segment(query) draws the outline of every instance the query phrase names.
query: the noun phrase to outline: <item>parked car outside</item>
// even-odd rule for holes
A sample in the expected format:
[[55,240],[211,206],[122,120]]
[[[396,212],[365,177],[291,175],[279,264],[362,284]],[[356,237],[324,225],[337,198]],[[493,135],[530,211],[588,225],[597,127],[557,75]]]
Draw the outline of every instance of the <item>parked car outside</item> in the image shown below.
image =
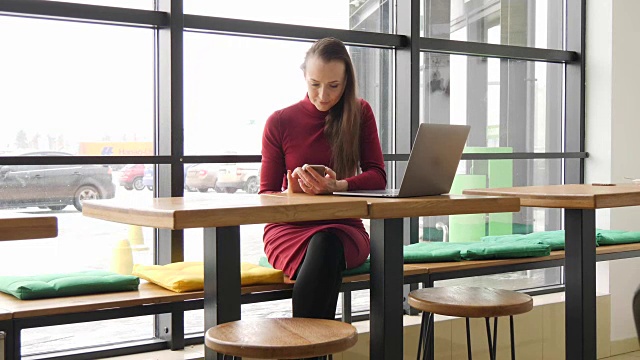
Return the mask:
[[144,170],[142,181],[144,186],[149,190],[153,190],[154,184],[154,165],[145,165]]
[[212,163],[202,163],[191,167],[187,171],[185,182],[185,185],[189,188],[196,189],[201,192],[207,192],[212,189],[219,191],[217,187],[218,175],[218,171],[220,164]]
[[245,163],[243,164],[226,164],[218,170],[218,176],[217,187],[222,191],[228,193],[235,193],[236,191],[241,189],[247,193],[253,194],[258,193],[260,184],[259,179],[260,168],[259,165]]
[[197,191],[197,189],[192,187],[188,185],[187,180],[188,170],[191,168],[201,164],[184,164],[184,189],[188,191],[193,192]]
[[124,187],[126,190],[130,190],[134,189],[138,190],[142,190],[146,187],[143,183],[144,169],[145,168],[144,164],[128,164],[121,170],[121,174],[119,180],[120,185]]
[[[143,179],[142,177],[143,186],[152,191],[154,187],[154,164],[149,164],[144,166],[144,170]],[[184,189],[190,191],[197,191],[197,189],[187,186],[186,181],[187,172],[190,167],[197,165],[198,164],[184,164],[184,177],[183,181],[184,183]]]
[[[82,204],[84,200],[95,199],[107,199],[115,197],[115,187],[112,177],[112,169],[107,165],[0,165],[0,208],[36,207],[48,208],[57,212],[72,204],[78,211],[82,211]],[[21,154],[19,156],[71,156],[71,153],[52,151],[35,151]]]

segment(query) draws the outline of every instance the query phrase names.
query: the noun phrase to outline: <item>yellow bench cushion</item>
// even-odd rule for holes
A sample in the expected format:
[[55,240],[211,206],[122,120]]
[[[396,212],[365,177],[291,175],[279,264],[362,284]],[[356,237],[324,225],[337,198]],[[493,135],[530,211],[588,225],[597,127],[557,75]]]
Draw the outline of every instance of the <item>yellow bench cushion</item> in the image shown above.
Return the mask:
[[[167,289],[177,292],[183,292],[204,290],[204,266],[203,262],[177,262],[165,265],[142,265],[138,264],[134,265],[132,274],[150,282],[154,283]],[[284,273],[280,270],[272,269],[260,266],[253,263],[241,262],[241,283],[244,287],[246,285],[284,283]]]

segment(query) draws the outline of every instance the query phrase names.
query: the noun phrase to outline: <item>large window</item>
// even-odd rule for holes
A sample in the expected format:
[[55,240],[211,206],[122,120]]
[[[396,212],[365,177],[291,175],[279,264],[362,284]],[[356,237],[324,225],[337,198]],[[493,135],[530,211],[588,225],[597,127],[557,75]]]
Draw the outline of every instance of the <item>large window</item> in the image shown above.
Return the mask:
[[[300,67],[310,43],[323,36],[337,36],[346,42],[357,72],[359,93],[374,109],[391,187],[400,179],[419,122],[469,124],[472,130],[451,192],[477,187],[557,184],[582,181],[583,125],[579,48],[583,18],[576,23],[567,21],[581,0],[424,0],[418,3],[410,0],[383,1],[363,0],[299,1],[118,0],[92,1],[13,0],[0,3],[0,198],[0,211],[55,214],[61,227],[57,238],[0,243],[0,275],[49,273],[94,269],[126,271],[132,264],[168,263],[171,259],[202,260],[202,230],[163,231],[94,220],[79,213],[84,199],[115,198],[133,202],[155,196],[182,196],[196,199],[252,196],[258,191],[261,137],[265,121],[275,111],[303,99],[306,89]],[[166,317],[150,316],[26,330],[22,335],[24,356],[74,349],[87,353],[101,346],[123,347],[128,343],[159,344]],[[481,236],[562,229],[562,215],[558,210],[525,208],[519,213],[419,218],[411,222],[410,241],[477,241]],[[528,289],[562,284],[562,269],[554,268],[469,279],[445,280],[451,283],[484,283],[511,289]],[[262,240],[263,225],[241,226],[242,261],[258,263],[264,255]],[[278,316],[291,313],[290,299],[242,306],[243,317]],[[203,329],[202,309],[185,315],[185,334],[201,336]],[[353,292],[353,312],[367,314],[369,292]],[[89,336],[98,327],[102,336]]]
[[341,0],[315,0],[311,1],[285,0],[272,1],[250,0],[241,2],[210,0],[184,0],[184,10],[185,14],[205,15],[217,17],[257,21],[328,28],[388,33],[392,31],[392,20],[389,13],[392,2],[388,1],[380,1],[358,0],[351,1]]
[[[421,13],[424,19],[424,24],[421,28],[421,36],[434,38],[541,48],[562,49],[563,23],[564,2],[555,0],[519,1],[499,0],[425,0]],[[498,29],[497,36],[492,36],[493,29]]]
[[[189,155],[216,154],[233,154],[254,155],[260,153],[262,131],[267,118],[274,112],[302,100],[306,94],[306,86],[301,68],[309,43],[236,37],[189,32],[185,34],[185,153]],[[391,50],[356,47],[348,47],[359,79],[359,94],[370,103],[374,111],[383,143],[388,144],[391,138],[390,129],[393,114],[390,101],[393,91],[389,60],[392,56]],[[237,134],[231,137],[229,133]]]

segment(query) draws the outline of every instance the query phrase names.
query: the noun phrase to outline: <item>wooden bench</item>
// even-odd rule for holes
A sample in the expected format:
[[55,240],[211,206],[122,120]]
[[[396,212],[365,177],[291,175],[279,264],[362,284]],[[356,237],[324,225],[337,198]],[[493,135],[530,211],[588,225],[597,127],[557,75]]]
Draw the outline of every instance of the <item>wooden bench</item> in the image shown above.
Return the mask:
[[[204,304],[202,291],[177,293],[149,283],[142,283],[137,291],[132,291],[36,300],[20,300],[10,295],[0,293],[0,330],[6,333],[5,341],[6,345],[5,358],[10,359],[20,359],[20,333],[22,329],[65,324],[159,314],[170,314],[172,327],[164,336],[170,349],[181,349],[185,346],[184,327],[184,311],[202,309]],[[408,264],[404,265],[404,284],[422,283],[427,287],[433,286],[434,281],[457,278],[560,266],[564,264],[564,251],[553,251],[549,256],[517,259],[464,261]],[[245,304],[290,298],[294,281],[288,280],[280,284],[243,286],[241,301]],[[342,287],[343,305],[342,320],[351,323],[351,291],[369,289],[369,273],[344,277]],[[597,261],[603,261],[634,257],[640,257],[640,242],[631,244],[601,246],[596,249]],[[96,357],[100,353],[91,353]]]
[[138,291],[132,291],[32,300],[21,300],[6,294],[0,294],[0,307],[10,311],[11,324],[6,332],[6,359],[20,359],[21,330],[29,328],[131,317],[166,313],[171,314],[172,321],[178,324],[166,335],[172,349],[184,348],[184,336],[183,332],[176,334],[170,332],[183,330],[184,311],[203,308],[203,292],[177,293],[160,287],[154,284],[140,284]]
[[[417,282],[426,282],[428,286],[433,286],[433,281],[474,276],[479,276],[507,272],[538,269],[564,265],[565,250],[559,250],[557,251],[552,251],[550,255],[541,257],[537,257],[513,259],[491,260],[474,260],[455,262],[427,263],[421,264],[408,264],[408,266],[419,268],[425,276]],[[640,243],[600,246],[596,248],[596,261],[606,261],[627,258],[640,257]]]

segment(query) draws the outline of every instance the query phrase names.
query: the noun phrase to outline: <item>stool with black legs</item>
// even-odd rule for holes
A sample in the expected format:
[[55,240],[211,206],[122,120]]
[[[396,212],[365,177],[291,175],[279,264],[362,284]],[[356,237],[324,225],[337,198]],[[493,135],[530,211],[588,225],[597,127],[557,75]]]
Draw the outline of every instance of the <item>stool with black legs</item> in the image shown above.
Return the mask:
[[205,345],[227,358],[232,359],[243,357],[266,359],[296,359],[318,357],[332,358],[332,354],[344,351],[355,345],[357,341],[357,330],[350,324],[334,320],[299,318],[267,318],[265,319],[249,319],[220,324],[207,330],[205,337]]
[[[515,360],[515,350],[513,316],[531,311],[533,307],[533,302],[531,296],[514,291],[490,288],[453,286],[455,287],[439,287],[418,289],[410,292],[408,302],[410,306],[423,312],[418,351],[418,360],[423,353],[423,359],[427,359],[431,333],[433,326],[433,318],[435,314],[459,317],[464,317],[466,321],[468,359],[472,360],[469,318],[485,318],[490,358],[496,360],[498,317],[509,316],[510,323],[511,357]],[[490,326],[490,318],[494,318],[493,333],[492,338]]]

